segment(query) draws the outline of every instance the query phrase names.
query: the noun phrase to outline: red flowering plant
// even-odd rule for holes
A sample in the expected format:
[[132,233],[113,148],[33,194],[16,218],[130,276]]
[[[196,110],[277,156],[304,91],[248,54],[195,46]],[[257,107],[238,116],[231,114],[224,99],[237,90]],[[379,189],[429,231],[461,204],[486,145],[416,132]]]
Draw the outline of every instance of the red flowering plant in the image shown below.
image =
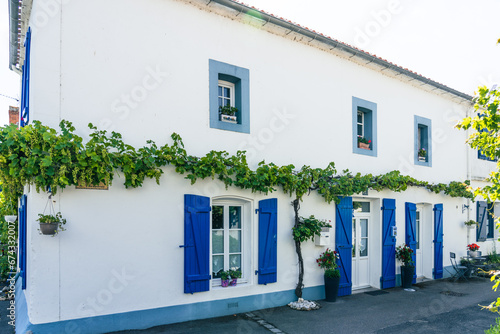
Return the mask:
[[413,266],[413,261],[412,254],[413,256],[413,251],[407,244],[403,244],[403,245],[397,247],[396,250],[396,259],[403,263],[403,266]]
[[472,244],[467,245],[467,249],[470,251],[475,251],[479,250],[480,246],[474,243]]
[[360,142],[366,144],[370,144],[371,142],[372,141],[364,137],[359,136],[358,138],[358,142]]
[[319,267],[323,269],[325,269],[325,276],[329,278],[339,278],[340,276],[340,272],[338,268],[338,266],[336,262],[339,258],[338,253],[327,248],[325,252],[324,251],[316,261]]

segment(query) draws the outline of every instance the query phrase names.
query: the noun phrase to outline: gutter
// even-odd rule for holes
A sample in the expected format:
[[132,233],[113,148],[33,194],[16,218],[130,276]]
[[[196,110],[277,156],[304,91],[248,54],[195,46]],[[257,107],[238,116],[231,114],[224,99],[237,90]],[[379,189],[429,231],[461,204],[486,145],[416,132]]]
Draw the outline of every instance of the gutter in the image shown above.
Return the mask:
[[280,18],[235,1],[231,0],[210,0],[209,5],[211,1],[245,14],[249,14],[254,17],[253,13],[257,12],[263,21],[268,22],[294,32],[298,33],[307,37],[343,51],[352,54],[352,57],[356,57],[367,61],[367,63],[374,63],[385,68],[383,70],[389,69],[397,73],[422,82],[422,85],[426,84],[451,94],[468,101],[472,101],[473,97],[469,95],[427,78],[409,70],[398,66],[388,61],[370,54],[366,52],[321,34]]
[[20,48],[19,42],[20,26],[19,17],[20,19],[20,0],[9,0],[9,63],[9,69],[19,73],[19,69],[17,67],[19,55],[18,53]]

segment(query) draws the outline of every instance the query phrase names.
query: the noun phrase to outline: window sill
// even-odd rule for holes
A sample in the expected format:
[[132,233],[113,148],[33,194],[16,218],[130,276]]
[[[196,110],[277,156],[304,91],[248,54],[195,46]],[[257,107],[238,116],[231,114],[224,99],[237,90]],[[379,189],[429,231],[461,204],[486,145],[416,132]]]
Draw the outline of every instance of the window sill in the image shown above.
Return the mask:
[[212,279],[212,287],[211,285],[212,290],[216,291],[220,290],[233,289],[231,288],[245,287],[250,285],[247,280],[241,280],[243,281],[238,280],[238,282],[236,286],[232,286],[222,287],[220,281],[220,279],[216,278],[217,279]]

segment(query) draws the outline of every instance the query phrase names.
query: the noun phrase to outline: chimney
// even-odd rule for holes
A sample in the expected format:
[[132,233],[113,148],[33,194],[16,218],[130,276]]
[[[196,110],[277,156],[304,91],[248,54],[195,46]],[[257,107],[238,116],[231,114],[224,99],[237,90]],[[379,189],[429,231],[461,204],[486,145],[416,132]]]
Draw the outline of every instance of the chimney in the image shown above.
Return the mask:
[[9,124],[19,124],[19,107],[17,107],[9,106]]

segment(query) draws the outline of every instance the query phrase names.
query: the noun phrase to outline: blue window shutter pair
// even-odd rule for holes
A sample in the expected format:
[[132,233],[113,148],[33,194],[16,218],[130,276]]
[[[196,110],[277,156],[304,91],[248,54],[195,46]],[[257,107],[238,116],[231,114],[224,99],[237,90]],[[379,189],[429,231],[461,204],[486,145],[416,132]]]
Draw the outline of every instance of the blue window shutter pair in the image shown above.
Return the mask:
[[396,224],[395,218],[396,208],[396,201],[393,199],[383,199],[382,214],[382,256],[382,267],[381,288],[384,289],[395,287],[396,280],[395,269],[396,267],[395,258],[396,238],[393,234],[393,228]]
[[443,277],[443,204],[436,204],[433,209],[434,213],[434,274],[434,279],[438,279]]
[[[184,260],[184,293],[190,293],[208,291],[211,277],[210,270],[210,198],[202,196],[185,194],[184,199],[185,203],[184,220]],[[267,199],[259,202],[259,284],[264,284],[277,282],[277,199]]]
[[[407,202],[405,204],[405,228],[406,232],[405,237],[405,242],[413,251],[412,259],[414,267],[416,264],[416,204]],[[416,270],[414,270],[413,283],[416,283],[416,276],[417,278]]]
[[336,231],[335,235],[336,247],[339,257],[340,283],[338,295],[339,296],[351,295],[352,291],[352,230],[353,208],[352,197],[343,197],[336,206],[336,223],[335,225]]
[[478,225],[477,230],[476,240],[479,241],[484,241],[487,239],[488,233],[488,211],[487,213],[488,206],[486,202],[482,201],[478,201],[477,204],[477,208],[476,212]]
[[20,274],[22,281],[22,290],[26,289],[27,265],[26,266],[27,259],[26,255],[27,246],[26,248],[27,238],[27,195],[23,195],[20,200],[19,213],[18,211],[19,235],[19,262]]
[[24,64],[22,68],[23,73],[22,74],[21,100],[21,109],[19,122],[20,127],[23,127],[28,124],[29,120],[29,108],[30,72],[30,66],[31,32],[31,28],[29,28],[26,34],[25,47],[25,57]]

